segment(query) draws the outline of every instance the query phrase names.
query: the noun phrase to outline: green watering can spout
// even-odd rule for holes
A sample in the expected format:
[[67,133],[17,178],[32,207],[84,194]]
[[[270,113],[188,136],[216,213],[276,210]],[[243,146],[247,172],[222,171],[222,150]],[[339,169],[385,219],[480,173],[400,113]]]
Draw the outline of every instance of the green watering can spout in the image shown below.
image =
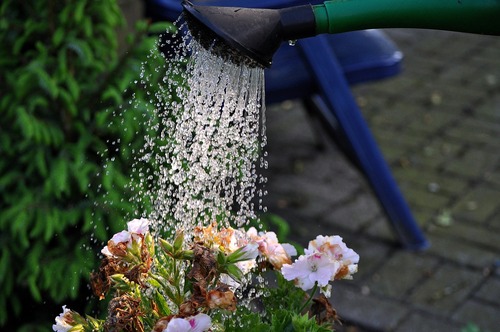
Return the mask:
[[[376,28],[419,28],[445,30],[481,34],[500,35],[500,0],[331,0],[318,5],[297,6],[281,9],[258,9],[234,7],[198,6],[184,0],[183,5],[189,28],[196,39],[205,47],[221,55],[232,54],[232,58],[255,66],[270,67],[274,54],[284,40],[292,40],[315,36],[324,33],[335,33]],[[214,46],[213,39],[224,41],[218,46]]]

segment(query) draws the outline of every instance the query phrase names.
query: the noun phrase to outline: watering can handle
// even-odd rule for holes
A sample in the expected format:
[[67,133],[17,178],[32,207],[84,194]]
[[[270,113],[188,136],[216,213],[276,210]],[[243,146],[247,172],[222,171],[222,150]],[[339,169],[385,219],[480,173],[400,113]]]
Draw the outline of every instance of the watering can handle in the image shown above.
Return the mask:
[[317,34],[326,33],[335,33],[375,28],[419,28],[445,30],[481,34],[500,35],[500,0],[397,0],[331,0],[318,5],[314,5],[313,9],[316,20],[316,30]]

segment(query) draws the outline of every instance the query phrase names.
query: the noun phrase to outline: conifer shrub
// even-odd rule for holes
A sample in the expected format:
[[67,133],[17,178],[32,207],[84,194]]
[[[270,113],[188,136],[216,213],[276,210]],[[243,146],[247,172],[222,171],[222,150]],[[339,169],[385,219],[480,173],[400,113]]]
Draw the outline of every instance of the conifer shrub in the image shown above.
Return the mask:
[[[70,302],[86,291],[90,271],[98,265],[97,249],[114,233],[123,228],[126,216],[137,213],[137,207],[131,199],[134,195],[133,156],[143,145],[148,123],[154,122],[154,82],[161,82],[164,59],[156,51],[157,35],[150,32],[166,31],[167,24],[150,24],[140,21],[120,53],[118,43],[118,28],[124,25],[124,18],[115,0],[68,0],[64,1],[48,0],[28,1],[4,0],[0,4],[0,298],[0,330],[11,326],[28,331],[45,330],[52,325],[54,306]],[[147,60],[142,73],[140,65]],[[17,319],[24,324],[12,323]]]

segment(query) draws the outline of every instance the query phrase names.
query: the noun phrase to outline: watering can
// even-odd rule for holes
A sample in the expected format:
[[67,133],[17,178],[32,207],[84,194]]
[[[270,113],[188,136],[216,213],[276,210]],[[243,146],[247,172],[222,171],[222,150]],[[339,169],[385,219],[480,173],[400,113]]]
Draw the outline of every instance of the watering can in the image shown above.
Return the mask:
[[207,45],[216,37],[240,53],[242,59],[251,60],[253,64],[267,67],[271,65],[273,56],[283,40],[294,40],[326,33],[335,33],[374,28],[420,28],[446,30],[479,34],[500,35],[500,0],[333,0],[314,5],[293,6],[281,9],[265,9],[234,7],[224,7],[195,5],[185,0],[182,4],[186,13],[190,29],[196,31],[195,36],[201,43]]

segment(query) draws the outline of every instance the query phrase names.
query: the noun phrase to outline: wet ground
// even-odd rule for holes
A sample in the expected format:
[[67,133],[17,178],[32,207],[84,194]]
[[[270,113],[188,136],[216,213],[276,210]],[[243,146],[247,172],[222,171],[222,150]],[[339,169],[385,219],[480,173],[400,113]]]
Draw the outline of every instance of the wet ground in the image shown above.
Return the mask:
[[339,331],[460,331],[471,323],[491,332],[500,330],[500,53],[500,37],[420,30],[387,30],[405,55],[403,72],[395,78],[354,87],[353,92],[377,141],[415,217],[432,245],[423,252],[413,252],[402,249],[393,235],[385,215],[363,177],[319,128],[311,124],[299,101],[291,101],[268,107],[269,195],[267,199],[269,210],[285,218],[292,225],[292,239],[304,245],[318,234],[339,234],[362,257],[354,280],[335,282],[331,300],[345,322]]

